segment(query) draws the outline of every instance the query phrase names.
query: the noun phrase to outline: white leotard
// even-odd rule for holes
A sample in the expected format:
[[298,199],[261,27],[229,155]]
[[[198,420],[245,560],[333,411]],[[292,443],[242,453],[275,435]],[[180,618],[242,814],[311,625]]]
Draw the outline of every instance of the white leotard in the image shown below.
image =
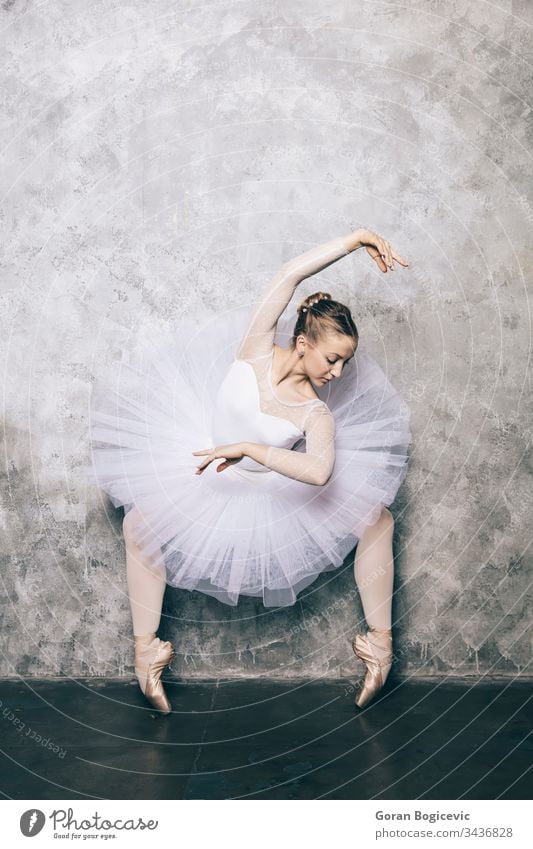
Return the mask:
[[[326,403],[317,398],[299,402],[285,402],[279,396],[272,383],[272,365],[277,321],[290,300],[298,282],[324,268],[349,252],[345,238],[340,237],[318,246],[284,265],[269,283],[253,315],[242,343],[217,394],[212,424],[213,439],[216,445],[228,444],[247,441],[269,446],[264,465],[246,456],[230,469],[245,473],[274,471],[310,484],[321,485],[327,482],[333,470],[335,461],[335,420]],[[305,438],[306,452],[293,451],[294,446]]]

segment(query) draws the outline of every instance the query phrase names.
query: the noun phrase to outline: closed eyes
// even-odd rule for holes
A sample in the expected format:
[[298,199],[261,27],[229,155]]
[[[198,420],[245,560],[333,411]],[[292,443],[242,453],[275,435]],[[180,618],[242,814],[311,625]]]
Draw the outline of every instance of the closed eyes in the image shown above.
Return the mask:
[[[333,360],[333,361],[326,357],[328,363],[332,365],[337,364],[335,363],[339,360]],[[343,363],[343,368],[352,358],[353,360],[353,355],[352,355]]]

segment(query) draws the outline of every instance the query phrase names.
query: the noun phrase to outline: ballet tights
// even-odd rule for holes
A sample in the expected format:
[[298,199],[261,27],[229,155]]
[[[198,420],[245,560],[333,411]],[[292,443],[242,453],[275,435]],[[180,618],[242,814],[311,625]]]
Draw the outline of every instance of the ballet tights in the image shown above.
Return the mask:
[[[392,599],[394,572],[392,543],[394,524],[391,514],[385,510],[377,522],[367,528],[358,543],[354,563],[354,577],[360,596],[364,614],[369,628],[390,629],[392,624]],[[134,635],[138,647],[152,652],[159,641],[156,637],[160,622],[163,598],[166,585],[164,562],[149,561],[130,534],[125,524],[127,579]],[[390,641],[383,635],[371,632],[370,636],[376,655],[381,659],[391,648]],[[388,672],[386,666],[382,672]]]
[[161,641],[156,635],[160,622],[163,600],[166,584],[166,572],[163,559],[148,558],[132,537],[131,530],[136,518],[135,512],[130,512],[124,522],[124,534],[126,546],[126,559],[127,581],[135,645],[135,670],[142,692],[145,693],[148,667],[157,655],[158,647]]
[[166,584],[166,575],[164,563],[149,560],[129,534],[125,534],[126,542],[126,555],[127,581],[133,627],[133,636],[142,636],[156,633],[159,627],[163,600]]
[[[376,523],[367,528],[357,544],[354,566],[354,577],[360,596],[364,614],[369,628],[392,629],[392,602],[394,571],[393,551],[392,546],[394,521],[389,511],[384,510]],[[374,652],[380,660],[392,649],[390,638],[385,635],[370,632],[369,636]],[[390,667],[384,667],[384,678]]]

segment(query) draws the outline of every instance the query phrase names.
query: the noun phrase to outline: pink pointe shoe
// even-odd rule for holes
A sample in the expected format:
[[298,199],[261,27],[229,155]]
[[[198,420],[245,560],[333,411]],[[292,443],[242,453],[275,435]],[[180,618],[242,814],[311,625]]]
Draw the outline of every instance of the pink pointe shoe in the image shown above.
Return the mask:
[[375,632],[389,637],[392,649],[392,629],[384,629],[370,628],[366,635],[357,634],[352,641],[352,647],[356,656],[364,662],[367,668],[362,688],[355,700],[356,706],[363,708],[377,695],[384,685],[386,677],[382,674],[382,669],[391,666],[393,658],[392,651],[378,658],[372,649],[373,644],[376,648],[384,650],[382,646],[372,642],[367,635]]
[[146,698],[155,709],[166,715],[172,712],[171,705],[166,695],[160,679],[163,671],[172,661],[176,655],[172,643],[160,641],[153,633],[142,637],[135,636],[135,673],[138,679],[141,690]]

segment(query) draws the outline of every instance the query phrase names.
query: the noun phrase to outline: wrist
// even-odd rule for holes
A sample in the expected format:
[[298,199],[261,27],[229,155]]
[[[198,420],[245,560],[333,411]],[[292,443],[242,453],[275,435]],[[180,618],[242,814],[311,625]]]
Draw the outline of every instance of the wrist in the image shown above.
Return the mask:
[[261,464],[264,464],[268,446],[261,444],[249,442],[240,443],[243,455]]
[[365,233],[366,232],[364,228],[359,228],[350,232],[350,233],[343,237],[343,241],[347,252],[352,252],[358,249],[362,246],[363,242],[363,238]]

